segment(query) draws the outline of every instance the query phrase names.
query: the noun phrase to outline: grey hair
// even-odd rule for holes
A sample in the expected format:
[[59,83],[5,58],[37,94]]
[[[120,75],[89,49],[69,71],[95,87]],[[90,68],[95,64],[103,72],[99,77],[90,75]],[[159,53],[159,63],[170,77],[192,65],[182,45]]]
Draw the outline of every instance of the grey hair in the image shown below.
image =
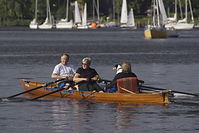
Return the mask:
[[90,66],[91,62],[91,58],[90,57],[86,57],[82,59],[82,63],[86,62],[89,63]]

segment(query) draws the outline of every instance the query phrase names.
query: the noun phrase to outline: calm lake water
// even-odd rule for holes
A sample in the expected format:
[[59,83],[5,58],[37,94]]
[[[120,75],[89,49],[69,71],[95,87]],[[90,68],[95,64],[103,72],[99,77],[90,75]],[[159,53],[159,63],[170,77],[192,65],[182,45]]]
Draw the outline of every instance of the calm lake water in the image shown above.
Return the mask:
[[[64,52],[69,53],[71,57],[70,63],[77,67],[81,65],[81,59],[86,56],[92,57],[92,67],[95,67],[102,78],[107,79],[112,79],[115,73],[112,69],[113,65],[127,60],[131,62],[133,70],[138,76],[138,78],[144,80],[146,85],[180,91],[195,93],[199,93],[199,89],[198,85],[199,79],[199,30],[185,31],[179,31],[180,37],[174,38],[151,40],[145,40],[143,34],[143,30],[120,30],[116,29],[96,30],[46,30],[30,30],[27,28],[0,28],[0,97],[6,97],[23,91],[20,84],[20,79],[28,79],[36,81],[43,81],[48,82],[53,80],[49,77],[54,67],[59,61],[59,55]],[[0,102],[0,133],[65,133],[69,132],[80,133],[133,133],[131,132],[165,133],[169,132],[176,133],[195,133],[199,132],[199,98],[188,97],[184,98],[179,97],[172,103],[168,106],[154,105],[128,105],[112,103],[97,103],[85,101],[80,101],[68,99],[64,99],[48,101]]]

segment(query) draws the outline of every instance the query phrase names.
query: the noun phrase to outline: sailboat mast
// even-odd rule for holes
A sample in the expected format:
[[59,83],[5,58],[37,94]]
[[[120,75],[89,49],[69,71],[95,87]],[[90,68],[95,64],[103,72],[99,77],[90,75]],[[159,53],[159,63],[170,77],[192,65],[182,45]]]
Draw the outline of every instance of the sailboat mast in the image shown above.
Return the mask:
[[180,10],[181,19],[183,19],[183,16],[182,13],[183,15],[182,11],[182,7],[181,0],[179,0],[179,4]]
[[158,26],[160,27],[160,19],[159,6],[159,0],[156,0],[156,3],[157,15]]
[[48,12],[49,16],[50,22],[52,25],[52,17],[50,9],[50,5],[49,0],[48,1],[48,10],[49,14]]
[[157,25],[156,24],[155,17],[156,19],[156,0],[154,0],[153,3],[153,26]]
[[66,20],[68,23],[68,12],[69,4],[69,0],[67,0],[66,7]]
[[93,22],[95,19],[95,0],[93,0]]
[[98,23],[100,23],[100,22],[99,9],[99,0],[97,0],[97,13]]
[[48,0],[46,0],[46,16],[49,20],[49,16],[48,7]]
[[189,3],[191,15],[192,22],[194,22],[194,20],[192,8],[191,1],[189,0]]
[[112,3],[113,5],[113,14],[112,18],[115,22],[115,0],[111,1],[114,3]]
[[187,8],[188,4],[187,6],[187,0],[185,0],[185,18],[187,23],[187,10],[188,12]]
[[176,22],[177,20],[177,0],[175,0],[175,13],[174,16]]
[[36,0],[35,5],[36,3],[35,8],[35,18],[37,21],[37,10],[38,12],[37,8],[38,4],[38,0]]

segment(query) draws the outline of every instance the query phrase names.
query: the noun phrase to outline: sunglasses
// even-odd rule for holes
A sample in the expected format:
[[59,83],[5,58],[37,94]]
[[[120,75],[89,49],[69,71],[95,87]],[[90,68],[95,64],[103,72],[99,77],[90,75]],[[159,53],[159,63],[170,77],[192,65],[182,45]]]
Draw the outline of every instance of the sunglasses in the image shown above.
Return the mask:
[[82,65],[90,65],[87,63],[82,63]]

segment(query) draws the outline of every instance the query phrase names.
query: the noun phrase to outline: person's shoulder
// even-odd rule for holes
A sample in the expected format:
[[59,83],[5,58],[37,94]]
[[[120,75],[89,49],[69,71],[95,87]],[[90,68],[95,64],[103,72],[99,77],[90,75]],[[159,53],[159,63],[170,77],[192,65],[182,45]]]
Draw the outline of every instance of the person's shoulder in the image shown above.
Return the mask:
[[119,73],[117,73],[116,76],[124,75],[126,73],[121,72]]
[[61,67],[62,64],[60,62],[59,64],[55,65],[55,67]]
[[119,78],[132,77],[137,77],[134,73],[130,72],[131,73],[126,73],[122,72],[117,74],[116,75],[115,77]]
[[84,70],[82,69],[84,68],[81,67],[77,68],[77,72]]
[[74,66],[75,65],[71,64],[66,65],[71,68],[74,68]]
[[89,68],[90,71],[97,73],[97,71],[93,68]]
[[138,77],[137,76],[135,73],[131,72],[130,75],[134,77]]
[[94,68],[90,67],[88,68],[91,70],[96,70]]
[[121,73],[116,74],[115,77],[116,79],[119,78],[123,77],[124,73],[121,72]]

